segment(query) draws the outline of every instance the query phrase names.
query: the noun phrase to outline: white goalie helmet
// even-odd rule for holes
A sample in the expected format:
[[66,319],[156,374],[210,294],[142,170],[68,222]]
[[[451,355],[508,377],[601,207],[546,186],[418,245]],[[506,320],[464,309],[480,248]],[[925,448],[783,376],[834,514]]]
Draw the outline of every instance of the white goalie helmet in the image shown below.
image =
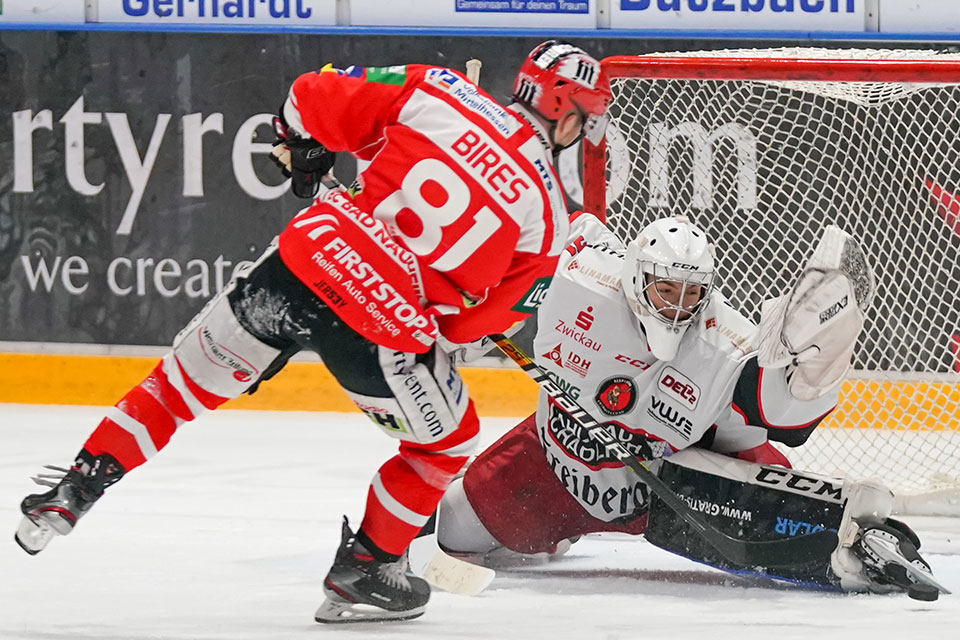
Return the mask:
[[671,360],[675,357],[686,329],[698,319],[708,305],[715,278],[715,261],[713,245],[709,243],[705,232],[691,222],[686,216],[679,215],[653,222],[644,228],[636,238],[627,245],[622,277],[623,288],[630,307],[638,317],[645,332],[653,355],[662,360]]

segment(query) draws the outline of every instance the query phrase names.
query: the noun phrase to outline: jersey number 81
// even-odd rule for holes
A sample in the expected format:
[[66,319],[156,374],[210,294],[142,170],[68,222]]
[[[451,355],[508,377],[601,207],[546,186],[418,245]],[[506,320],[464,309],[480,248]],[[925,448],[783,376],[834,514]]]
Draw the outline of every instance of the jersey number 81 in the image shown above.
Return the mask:
[[[373,212],[374,217],[383,221],[393,233],[402,238],[413,253],[425,257],[435,252],[442,242],[445,228],[470,215],[468,211],[471,199],[471,192],[466,182],[442,161],[432,158],[425,158],[416,163],[403,179],[401,187],[382,201]],[[472,223],[469,229],[453,242],[446,251],[428,263],[435,270],[445,272],[453,270],[460,266],[484,244],[502,225],[502,220],[486,205],[471,215]],[[422,229],[418,235],[412,236],[404,232],[397,223],[397,216],[404,210],[413,212],[419,219]],[[439,186],[445,193],[445,197],[430,198],[443,203],[435,204],[424,197],[424,189],[430,182],[432,190]]]

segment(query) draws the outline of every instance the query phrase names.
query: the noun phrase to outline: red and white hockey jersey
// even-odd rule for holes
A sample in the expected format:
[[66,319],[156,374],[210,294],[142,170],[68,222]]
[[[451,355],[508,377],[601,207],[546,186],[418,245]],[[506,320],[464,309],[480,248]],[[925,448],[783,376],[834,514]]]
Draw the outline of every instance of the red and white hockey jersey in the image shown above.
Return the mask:
[[505,109],[458,73],[445,68],[411,65],[382,68],[325,69],[299,77],[294,83],[283,112],[289,124],[334,151],[346,151],[369,163],[357,180],[359,188],[322,199],[296,217],[280,237],[280,253],[288,267],[354,329],[377,344],[406,351],[426,352],[439,330],[451,342],[464,343],[504,329],[531,314],[547,286],[568,233],[568,213],[542,127],[513,108]]
[[[596,419],[611,427],[618,440],[642,459],[662,456],[697,444],[724,453],[753,449],[772,439],[798,445],[836,404],[836,394],[803,403],[788,394],[784,369],[766,371],[759,369],[753,356],[757,329],[716,291],[697,323],[686,330],[677,356],[671,361],[657,360],[650,351],[638,319],[630,309],[620,285],[625,245],[593,216],[582,213],[571,225],[571,242],[561,256],[552,285],[539,310],[534,356],[555,382],[574,396]],[[548,462],[561,482],[591,516],[606,521],[633,515],[646,498],[646,490],[639,478],[581,430],[545,393],[541,393],[537,411],[538,429]]]

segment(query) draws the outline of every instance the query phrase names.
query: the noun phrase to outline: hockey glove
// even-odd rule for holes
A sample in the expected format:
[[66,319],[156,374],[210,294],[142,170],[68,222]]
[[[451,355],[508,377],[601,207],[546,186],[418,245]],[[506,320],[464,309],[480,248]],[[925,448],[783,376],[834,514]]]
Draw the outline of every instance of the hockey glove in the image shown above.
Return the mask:
[[291,177],[293,194],[302,198],[314,198],[318,193],[322,177],[332,169],[335,159],[335,155],[313,139],[303,137],[288,128],[282,118],[274,117],[273,125],[277,139],[270,156],[286,177]]

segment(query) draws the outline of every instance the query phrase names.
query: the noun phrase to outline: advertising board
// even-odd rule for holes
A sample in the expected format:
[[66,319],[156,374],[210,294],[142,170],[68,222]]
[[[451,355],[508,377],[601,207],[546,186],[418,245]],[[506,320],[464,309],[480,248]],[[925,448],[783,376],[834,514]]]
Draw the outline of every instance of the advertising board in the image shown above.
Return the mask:
[[97,18],[98,22],[136,23],[250,25],[336,25],[336,0],[99,0]]
[[85,0],[0,0],[0,25],[11,22],[26,23],[83,23],[85,19]]
[[532,28],[596,28],[596,0],[393,0],[387,3],[380,0],[351,0],[351,24],[359,26],[375,26],[380,25],[405,26],[499,27]]
[[611,27],[625,29],[705,29],[712,30],[863,31],[865,27],[864,6],[866,0],[611,0]]
[[954,0],[879,0],[879,31],[888,33],[945,32],[955,33],[960,32],[960,4]]

